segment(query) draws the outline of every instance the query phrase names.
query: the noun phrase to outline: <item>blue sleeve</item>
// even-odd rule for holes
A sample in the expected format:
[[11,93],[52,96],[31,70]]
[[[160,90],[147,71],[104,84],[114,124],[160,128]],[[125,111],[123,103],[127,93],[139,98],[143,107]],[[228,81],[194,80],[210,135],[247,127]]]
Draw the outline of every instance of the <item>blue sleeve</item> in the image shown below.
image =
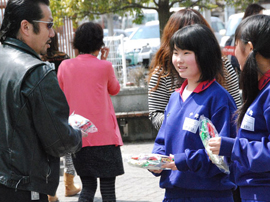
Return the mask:
[[181,171],[191,171],[202,177],[209,178],[221,173],[221,172],[217,166],[213,165],[209,158],[204,149],[200,149],[196,151],[187,149],[186,148],[185,153],[179,154],[174,155],[174,158],[177,169]]
[[[238,162],[244,167],[249,170],[253,172],[269,172],[270,170],[270,114],[270,107],[268,107],[269,99],[266,99],[264,102],[267,107],[263,110],[263,114],[264,120],[260,120],[258,119],[256,120],[265,122],[265,128],[262,129],[258,128],[257,130],[259,134],[260,132],[262,136],[256,140],[255,141],[256,135],[256,131],[251,135],[255,135],[254,136],[253,140],[249,140],[245,138],[236,138],[232,151],[232,154],[231,159]],[[264,131],[264,135],[262,135],[263,133]]]
[[243,138],[236,138],[233,149],[231,159],[235,161],[238,161],[241,165],[247,169],[248,169],[253,172],[265,172],[270,171],[270,144],[269,139],[270,137],[266,138],[264,137],[259,141],[253,141],[249,142],[247,139]]
[[[215,175],[220,174],[222,171],[219,170],[218,167],[211,162],[205,150],[206,149],[192,150],[186,149],[184,154],[175,154],[175,163],[179,171],[185,171],[189,170],[194,172],[201,176],[207,177],[211,177]],[[236,131],[236,127],[234,121],[232,121],[232,114],[229,109],[228,106],[224,106],[218,110],[212,115],[211,120],[219,134],[219,136],[226,137],[235,137]]]

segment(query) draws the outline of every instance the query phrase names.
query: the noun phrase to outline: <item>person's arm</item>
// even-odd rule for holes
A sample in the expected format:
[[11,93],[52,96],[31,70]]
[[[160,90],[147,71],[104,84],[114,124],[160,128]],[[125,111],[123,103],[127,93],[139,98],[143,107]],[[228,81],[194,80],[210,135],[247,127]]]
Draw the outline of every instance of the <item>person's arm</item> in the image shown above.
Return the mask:
[[[200,149],[196,150],[186,149],[184,153],[176,154],[174,154],[174,159],[176,168],[181,171],[191,171],[201,176],[206,177],[211,177],[218,174],[222,173],[218,168],[217,166],[213,165],[206,152],[205,149]],[[212,123],[214,124],[220,136],[227,137],[234,137],[235,135],[235,131],[233,135],[231,132],[236,130],[235,126],[231,119],[231,114],[228,108],[228,106],[224,106],[216,111],[211,118]],[[175,165],[172,164],[167,167],[171,168]]]
[[268,138],[263,138],[259,141],[249,141],[245,138],[238,138],[234,139],[230,138],[210,138],[209,144],[211,151],[215,154],[226,156],[230,156],[232,160],[237,161],[245,168],[254,172],[266,172],[270,171],[270,141],[269,143],[270,134]]
[[[166,120],[164,120],[164,124],[163,127],[161,127],[159,131],[155,140],[154,145],[152,152],[152,153],[157,154],[165,155],[165,139],[164,141],[165,128]],[[159,176],[161,174],[162,170],[148,170],[151,171],[155,176]]]
[[107,67],[109,78],[107,88],[108,88],[108,92],[110,95],[114,95],[118,94],[120,90],[120,86],[119,82],[116,77],[112,64],[110,62],[110,65],[108,65],[108,69]]
[[[44,75],[42,68],[47,68],[46,67],[39,67],[35,69],[36,73],[33,73],[29,75],[24,84],[23,93],[28,99],[27,107],[29,107],[31,111],[33,119],[33,125],[39,138],[41,144],[46,152],[51,155],[57,157],[63,156],[67,153],[74,153],[80,150],[82,145],[82,136],[81,131],[73,128],[68,124],[69,111],[69,107],[64,94],[60,88],[56,77],[54,71],[49,71]],[[43,76],[39,83],[36,83],[36,75]]]
[[242,103],[240,95],[239,82],[238,77],[235,70],[234,69],[229,61],[226,57],[222,57],[223,62],[225,67],[227,71],[227,74],[225,74],[226,89],[230,94],[233,98],[238,109],[240,107]]
[[151,120],[152,124],[155,128],[157,130],[159,130],[164,120],[164,113],[162,112],[149,112],[149,119]]
[[[245,138],[234,138],[236,139],[228,138],[211,138],[209,141],[209,145],[211,150],[215,154],[231,157],[231,160],[239,162],[245,168],[254,172],[266,172],[270,171],[270,129],[267,123],[268,137],[263,137],[259,140],[255,141],[250,141]],[[270,108],[264,110],[265,122],[270,124],[270,116],[267,114],[270,114]],[[256,136],[255,132],[253,136]]]
[[159,130],[163,122],[164,118],[164,111],[168,103],[170,96],[173,91],[174,90],[169,91],[168,88],[169,86],[171,89],[172,83],[172,82],[170,78],[171,77],[161,78],[157,89],[156,90],[152,89],[156,86],[158,79],[158,74],[153,74],[150,80],[148,88],[148,98],[149,114],[149,118],[156,129]]

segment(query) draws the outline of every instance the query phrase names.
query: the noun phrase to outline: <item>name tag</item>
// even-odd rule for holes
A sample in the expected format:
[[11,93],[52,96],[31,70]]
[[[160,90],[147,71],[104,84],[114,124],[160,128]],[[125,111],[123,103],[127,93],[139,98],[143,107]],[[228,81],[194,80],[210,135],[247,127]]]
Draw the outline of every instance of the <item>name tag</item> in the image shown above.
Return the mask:
[[246,113],[241,124],[241,128],[249,131],[254,131],[255,119],[254,117],[248,116]]
[[31,200],[40,200],[40,197],[38,192],[31,191]]
[[199,126],[199,121],[194,119],[188,118],[186,116],[183,126],[183,130],[190,131],[188,132],[196,133],[197,130]]

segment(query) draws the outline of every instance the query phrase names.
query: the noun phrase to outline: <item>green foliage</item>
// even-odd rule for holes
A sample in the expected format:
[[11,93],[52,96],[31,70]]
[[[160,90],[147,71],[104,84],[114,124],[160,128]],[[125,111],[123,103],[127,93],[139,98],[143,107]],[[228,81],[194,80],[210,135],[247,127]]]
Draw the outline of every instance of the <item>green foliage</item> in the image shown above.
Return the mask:
[[[228,5],[232,5],[239,8],[239,7],[244,10],[250,3],[258,2],[258,0],[218,0],[158,0],[98,0],[99,1],[93,0],[51,0],[51,8],[54,19],[57,27],[63,25],[63,19],[66,17],[73,19],[74,25],[76,28],[77,22],[87,17],[92,20],[103,14],[110,13],[118,14],[122,17],[127,12],[134,16],[134,23],[140,24],[143,19],[142,13],[141,9],[156,9],[159,13],[163,13],[165,8],[165,12],[169,13],[169,9],[175,4],[181,7],[191,7],[198,6],[202,9],[211,9],[215,8],[219,5],[224,5],[225,1]],[[169,19],[164,19],[165,22]],[[168,18],[168,15],[164,18]],[[160,20],[162,17],[160,15]]]
[[249,4],[253,3],[257,3],[260,1],[258,0],[226,0],[227,5],[229,5],[233,6],[242,11],[244,11],[247,7]]

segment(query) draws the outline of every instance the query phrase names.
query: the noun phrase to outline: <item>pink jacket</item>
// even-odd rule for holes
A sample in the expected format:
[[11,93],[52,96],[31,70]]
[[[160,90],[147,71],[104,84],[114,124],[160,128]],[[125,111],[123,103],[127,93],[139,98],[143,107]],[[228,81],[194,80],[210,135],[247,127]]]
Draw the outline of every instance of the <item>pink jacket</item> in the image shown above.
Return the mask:
[[111,63],[107,61],[99,59],[89,54],[84,54],[82,55],[78,55],[76,58],[64,60],[59,67],[57,76],[59,81],[60,86],[66,96],[70,109],[70,114],[73,113],[83,116],[93,122],[98,129],[98,132],[89,134],[87,138],[83,138],[83,147],[90,146],[115,145],[123,145],[123,144],[116,117],[113,105],[111,101],[110,95],[116,95],[120,90],[120,85],[114,74],[114,70]]

